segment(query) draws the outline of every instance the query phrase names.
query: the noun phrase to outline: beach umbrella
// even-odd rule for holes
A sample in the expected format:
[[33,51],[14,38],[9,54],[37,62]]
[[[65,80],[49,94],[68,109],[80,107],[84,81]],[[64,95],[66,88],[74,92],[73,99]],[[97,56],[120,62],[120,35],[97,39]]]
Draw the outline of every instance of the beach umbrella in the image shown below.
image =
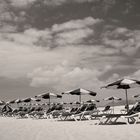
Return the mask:
[[31,98],[27,98],[20,100],[25,103],[30,103],[30,107],[31,105],[31,101],[33,101],[33,99]]
[[18,104],[22,102],[22,100],[18,99],[16,99],[15,102],[16,103]]
[[22,102],[28,103],[32,101],[32,98],[24,98],[26,99],[22,99]]
[[80,102],[76,101],[74,102],[72,103],[74,104],[80,104]]
[[7,104],[2,100],[0,100],[0,106]]
[[32,104],[35,105],[39,105],[39,101],[40,103],[41,101],[41,99],[35,98],[31,98],[31,100],[37,102],[38,104]]
[[136,94],[138,95],[131,96],[134,98],[140,98],[140,94]]
[[99,102],[101,101],[97,100],[91,99],[93,100],[87,100],[86,102],[88,103]]
[[18,108],[19,106],[19,104],[23,102],[21,101],[23,100],[17,99],[16,98],[15,103],[17,103]]
[[42,100],[40,99],[35,99],[36,102],[40,102]]
[[14,104],[16,100],[15,98],[14,100],[8,101],[7,104]]
[[66,94],[77,95],[79,96],[79,101],[81,104],[81,95],[87,95],[96,96],[97,93],[96,93],[92,91],[80,88],[77,89],[68,91],[62,93],[62,94]]
[[21,102],[21,100],[19,99],[16,99],[6,102],[8,104],[13,104],[17,103],[17,104]]
[[70,102],[69,104],[72,104],[70,105],[75,104],[77,105],[81,103],[77,101],[74,102]]
[[58,94],[52,93],[43,93],[34,97],[37,98],[49,99],[49,106],[50,108],[51,98],[62,98],[62,96]]
[[128,113],[129,107],[127,94],[127,90],[131,88],[140,87],[140,81],[131,79],[123,78],[125,79],[122,79],[107,85],[107,86],[101,88],[114,89],[124,89],[125,90],[126,98],[127,111]]
[[40,102],[41,100],[42,99],[35,98],[31,98],[32,101]]
[[113,96],[109,97],[108,97],[102,100],[108,101],[112,101],[113,105],[113,114],[114,112],[114,102],[115,100],[119,101],[123,99]]
[[140,94],[138,94],[131,97],[135,98],[137,101],[140,99]]

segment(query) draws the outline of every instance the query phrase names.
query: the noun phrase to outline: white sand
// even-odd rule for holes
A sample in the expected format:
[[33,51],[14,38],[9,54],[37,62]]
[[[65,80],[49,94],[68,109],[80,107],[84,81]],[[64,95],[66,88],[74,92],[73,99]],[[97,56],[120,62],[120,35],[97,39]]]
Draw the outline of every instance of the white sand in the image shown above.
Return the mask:
[[20,120],[8,118],[3,118],[5,119],[0,119],[0,140],[51,140],[94,140],[92,139],[99,140],[139,140],[140,138],[140,124],[132,125],[98,125],[100,126],[94,125],[95,121],[84,121],[80,122],[68,121],[62,122],[47,120],[38,120],[24,119]]
[[76,122],[74,121],[57,121],[44,119],[40,120],[25,119],[5,118],[0,118],[0,140],[139,140],[140,138],[140,124],[133,125],[135,124],[128,125],[122,124],[124,125],[94,125],[95,121],[96,120]]

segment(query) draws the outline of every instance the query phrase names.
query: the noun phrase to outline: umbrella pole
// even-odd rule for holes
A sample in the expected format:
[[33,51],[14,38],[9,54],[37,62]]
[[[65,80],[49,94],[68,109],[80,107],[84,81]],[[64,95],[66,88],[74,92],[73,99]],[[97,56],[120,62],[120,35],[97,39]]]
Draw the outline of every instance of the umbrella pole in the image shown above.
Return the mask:
[[79,100],[81,106],[81,95],[80,93]]
[[114,113],[114,98],[113,100],[113,115]]
[[49,109],[50,107],[50,96],[49,98]]
[[127,114],[129,110],[128,98],[127,93],[127,89],[125,89],[126,99],[127,110]]

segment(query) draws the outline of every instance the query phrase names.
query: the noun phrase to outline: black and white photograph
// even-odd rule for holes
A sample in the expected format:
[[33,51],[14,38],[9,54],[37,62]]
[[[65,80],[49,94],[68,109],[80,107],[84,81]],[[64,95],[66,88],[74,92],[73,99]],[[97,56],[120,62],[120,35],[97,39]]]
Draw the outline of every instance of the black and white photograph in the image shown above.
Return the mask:
[[140,46],[140,0],[0,0],[0,140],[95,140],[140,140]]

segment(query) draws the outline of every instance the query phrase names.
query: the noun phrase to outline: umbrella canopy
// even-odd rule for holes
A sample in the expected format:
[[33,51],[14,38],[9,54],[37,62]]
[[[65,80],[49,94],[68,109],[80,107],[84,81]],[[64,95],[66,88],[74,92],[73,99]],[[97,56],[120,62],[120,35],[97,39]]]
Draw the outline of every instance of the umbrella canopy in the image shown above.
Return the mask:
[[16,99],[15,102],[16,103],[18,104],[22,102],[22,100],[18,99]]
[[76,101],[71,104],[80,104],[80,102]]
[[36,102],[40,102],[42,100],[40,99],[35,99]]
[[16,99],[13,100],[9,101],[8,100],[7,104],[14,104]]
[[40,97],[44,99],[48,99],[52,97],[57,98],[62,98],[62,96],[54,93],[45,93],[41,94],[34,97]]
[[35,98],[31,98],[32,101],[40,102],[41,100],[42,99]]
[[23,101],[19,99],[15,99],[7,102],[5,103],[7,104],[15,104],[16,103],[19,108],[19,103],[21,103]]
[[87,90],[80,88],[77,89],[68,91],[61,93],[64,94],[68,94],[75,95],[79,95],[79,101],[81,104],[81,95],[87,95],[96,96],[97,93],[93,92],[94,91]]
[[28,103],[32,101],[32,98],[24,98],[26,99],[22,99],[22,102]]
[[140,81],[136,80],[128,79],[124,78],[126,79],[122,79],[107,85],[108,86],[103,87],[105,88],[118,89],[128,89],[136,87],[140,87]]
[[18,103],[16,104],[23,102],[19,99],[16,99],[6,102],[7,104],[11,104]]
[[94,99],[86,101],[88,103],[99,102],[101,101],[97,100],[92,100]]
[[129,79],[123,78],[125,79],[122,79],[107,85],[108,86],[106,86],[102,88],[115,89],[124,89],[126,94],[126,99],[127,111],[128,113],[129,107],[127,93],[127,89],[133,88],[136,87],[140,87],[140,81],[136,80]]
[[62,96],[54,93],[43,93],[34,97],[37,98],[49,99],[49,108],[50,106],[50,99],[53,98],[62,98]]
[[7,104],[2,100],[0,100],[0,106],[3,105]]
[[140,94],[136,94],[138,95],[131,96],[137,100],[140,100]]
[[117,97],[111,96],[112,97],[108,97],[104,99],[105,101],[110,100],[122,100],[122,99]]
[[138,95],[131,96],[134,98],[140,98],[140,94],[136,94]]

